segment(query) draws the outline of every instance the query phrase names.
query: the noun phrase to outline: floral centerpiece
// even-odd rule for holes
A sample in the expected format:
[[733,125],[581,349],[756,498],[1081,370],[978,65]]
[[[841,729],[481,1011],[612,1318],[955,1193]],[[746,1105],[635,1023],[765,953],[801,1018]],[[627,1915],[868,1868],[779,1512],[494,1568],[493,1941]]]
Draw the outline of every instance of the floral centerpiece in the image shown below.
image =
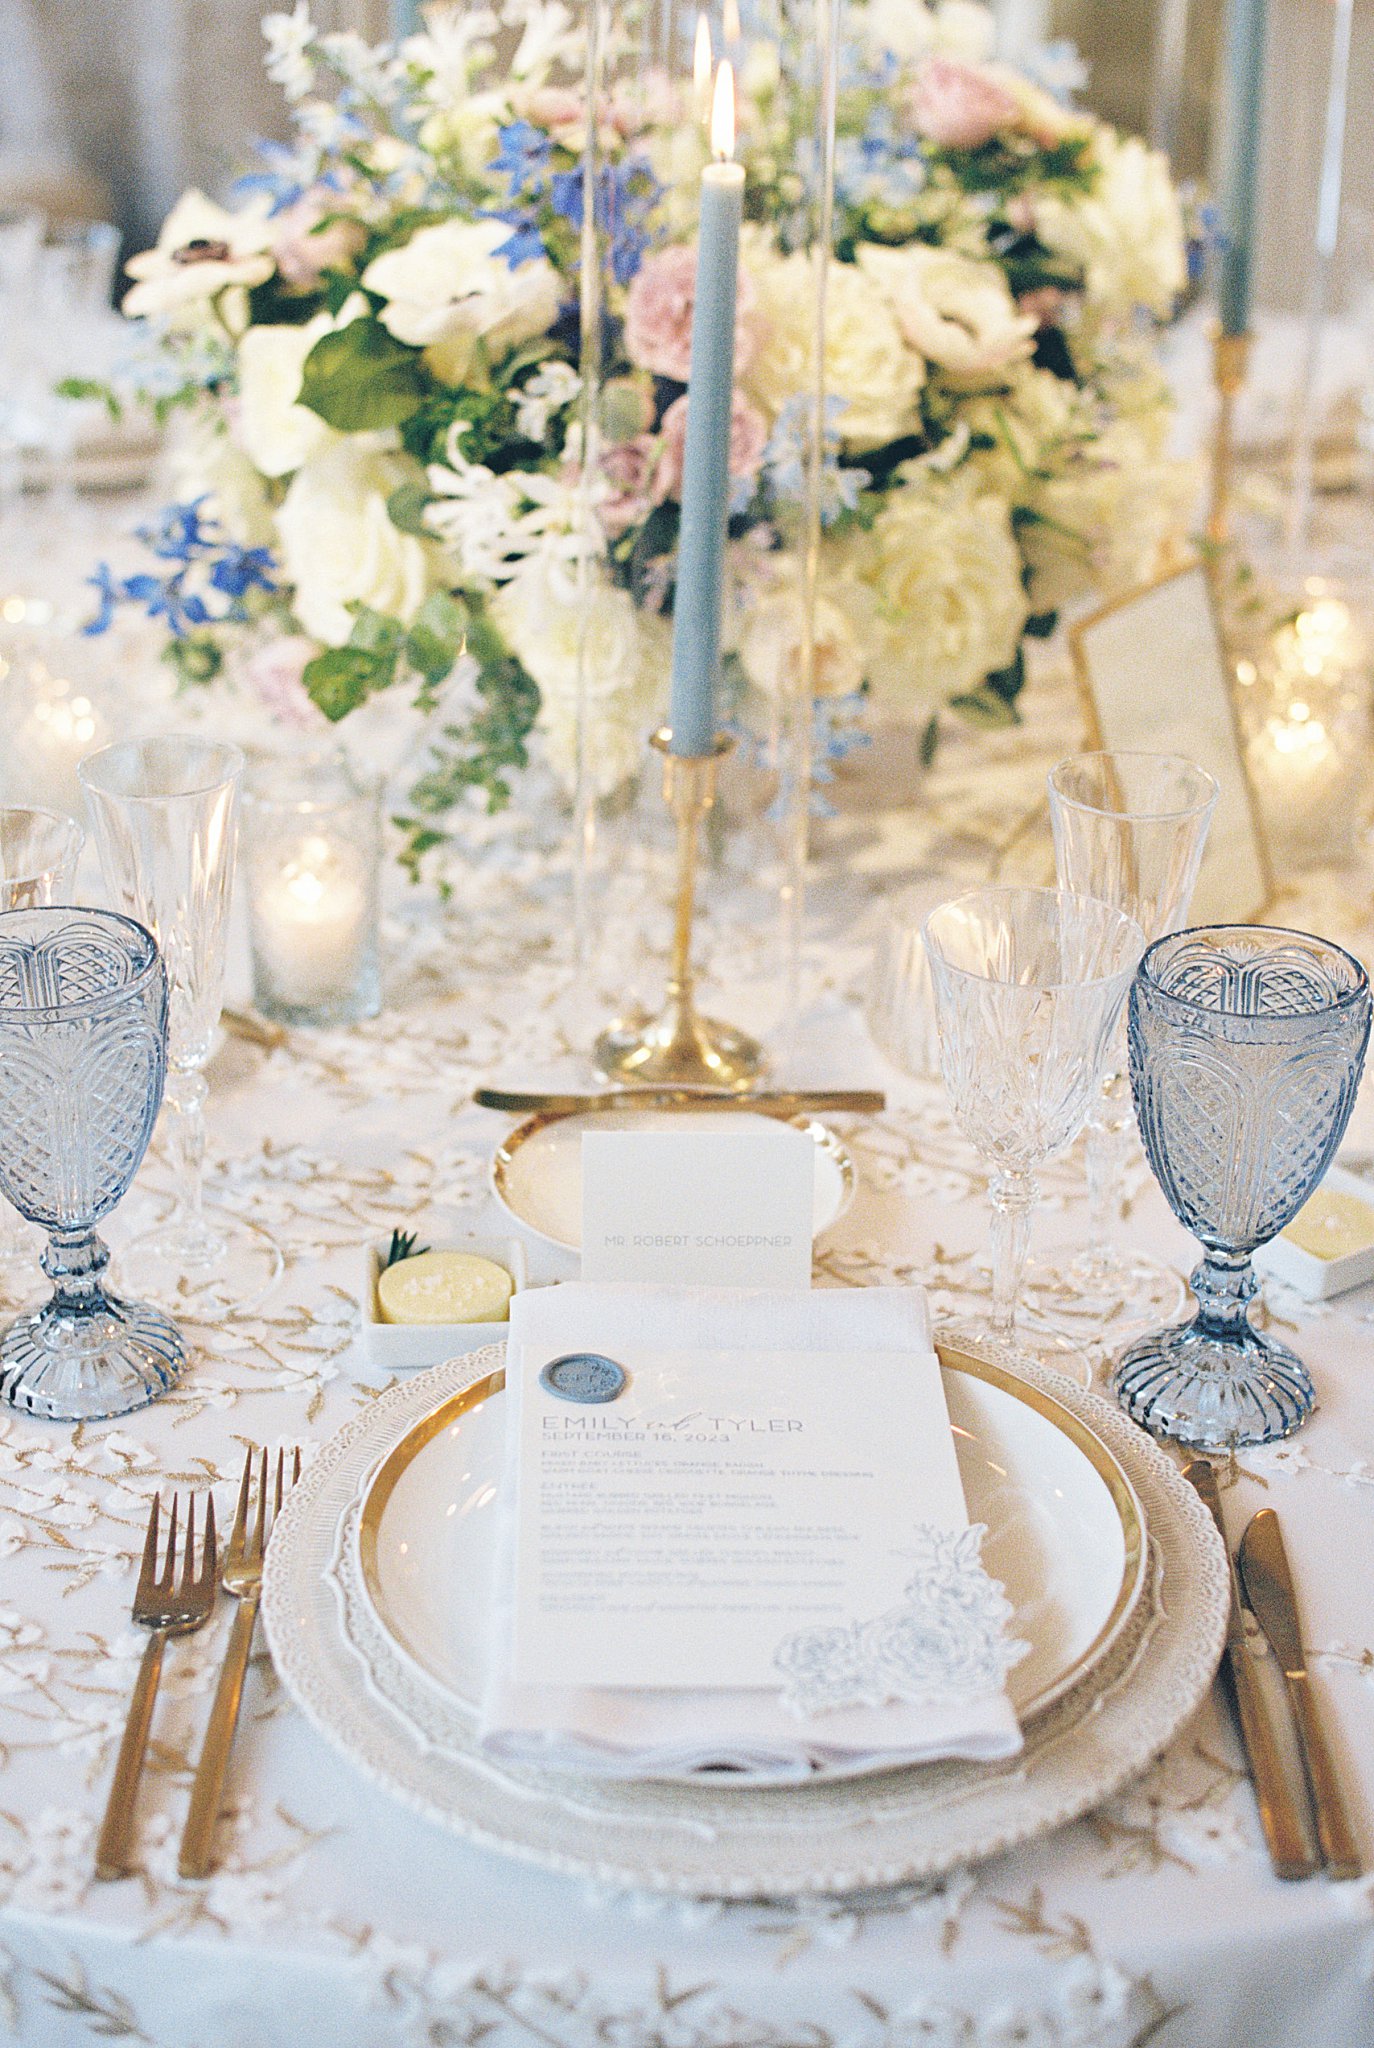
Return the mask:
[[[156,561],[143,575],[98,575],[98,631],[121,603],[141,604],[166,624],[168,656],[188,686],[236,677],[290,724],[344,724],[368,746],[411,726],[430,743],[407,805],[412,860],[443,836],[445,814],[473,788],[501,803],[536,740],[566,779],[575,753],[578,659],[586,660],[597,726],[589,755],[605,788],[627,776],[665,702],[695,270],[693,204],[706,141],[690,84],[645,67],[606,91],[589,182],[581,36],[562,0],[429,9],[426,31],[393,48],[317,31],[304,1],[265,20],[268,70],[291,106],[294,140],[269,146],[228,210],[191,191],[139,257],[124,308],[157,342],[156,404],[184,414],[181,500],[148,535]],[[1151,342],[1187,284],[1184,220],[1164,159],[1072,105],[1073,63],[1052,55],[1035,79],[994,62],[991,15],[971,0],[849,0],[837,119],[834,257],[827,280],[822,556],[813,616],[817,692],[852,709],[868,695],[935,730],[944,706],[988,724],[1015,720],[1025,635],[1046,635],[1066,602],[1140,579],[1188,516],[1194,479],[1164,454],[1170,412]],[[763,39],[741,46],[739,151],[748,175],[737,332],[725,689],[744,720],[794,673],[804,614],[793,556],[780,543],[799,510],[814,427],[806,382],[815,270],[793,234],[807,169],[780,107],[778,48]],[[595,422],[587,414],[577,292],[589,183],[608,268]]]

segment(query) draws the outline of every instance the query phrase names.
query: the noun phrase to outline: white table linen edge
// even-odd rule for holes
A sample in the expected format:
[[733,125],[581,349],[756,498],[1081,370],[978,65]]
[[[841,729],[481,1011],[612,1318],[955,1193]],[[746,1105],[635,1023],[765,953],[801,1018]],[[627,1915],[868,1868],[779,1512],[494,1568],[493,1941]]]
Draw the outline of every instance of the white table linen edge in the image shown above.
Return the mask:
[[[484,1747],[507,1760],[548,1764],[597,1775],[627,1777],[727,1769],[801,1779],[832,1765],[893,1768],[948,1757],[993,1761],[1017,1752],[1022,1738],[1008,1695],[1002,1689],[942,1706],[930,1703],[843,1708],[803,1721],[783,1708],[778,1695],[745,1690],[655,1690],[564,1688],[518,1683],[510,1676],[515,1574],[514,1501],[517,1454],[515,1431],[509,1428],[495,1581],[491,1659],[478,1730]],[[608,1350],[661,1341],[669,1331],[675,1348],[933,1352],[925,1293],[913,1287],[796,1291],[674,1288],[623,1283],[568,1283],[518,1296],[512,1304],[507,1371],[517,1370],[524,1346],[550,1351]]]

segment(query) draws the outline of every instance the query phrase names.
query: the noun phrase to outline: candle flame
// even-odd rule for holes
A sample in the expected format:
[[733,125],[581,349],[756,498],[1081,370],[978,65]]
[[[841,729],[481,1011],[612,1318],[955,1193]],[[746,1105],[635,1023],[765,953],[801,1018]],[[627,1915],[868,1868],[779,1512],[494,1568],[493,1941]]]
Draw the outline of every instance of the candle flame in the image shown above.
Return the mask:
[[695,104],[704,116],[710,104],[713,57],[710,29],[705,13],[699,11],[696,26],[693,62],[693,92]]
[[723,61],[717,70],[711,111],[710,134],[712,153],[717,160],[724,161],[733,158],[735,141],[735,106],[733,69],[728,61]]
[[737,44],[741,35],[741,20],[738,0],[724,0],[722,15],[723,34],[727,46]]

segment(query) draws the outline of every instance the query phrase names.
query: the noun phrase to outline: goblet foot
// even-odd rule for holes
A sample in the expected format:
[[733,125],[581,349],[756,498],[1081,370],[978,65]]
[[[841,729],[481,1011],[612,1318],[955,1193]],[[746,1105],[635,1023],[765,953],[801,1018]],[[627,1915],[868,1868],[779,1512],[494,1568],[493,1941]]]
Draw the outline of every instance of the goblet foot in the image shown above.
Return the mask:
[[1060,1373],[1080,1387],[1091,1390],[1095,1373],[1091,1358],[1070,1336],[1023,1308],[1010,1335],[988,1317],[972,1317],[941,1325],[941,1335],[956,1344],[964,1341],[974,1349],[989,1344],[1019,1352],[1038,1364]]
[[46,1420],[73,1422],[117,1417],[154,1402],[176,1382],[187,1360],[184,1341],[172,1321],[150,1305],[101,1293],[79,1310],[54,1300],[14,1321],[0,1341],[0,1401]]
[[1187,1297],[1186,1282],[1178,1272],[1142,1254],[1093,1245],[1043,1255],[1028,1262],[1022,1296],[1037,1312],[1072,1324],[1089,1323],[1100,1334],[1105,1325],[1112,1325],[1119,1341],[1132,1326],[1152,1328],[1181,1313]]
[[1240,1335],[1223,1337],[1203,1328],[1199,1318],[1140,1338],[1119,1354],[1111,1374],[1110,1389],[1129,1415],[1151,1433],[1208,1453],[1227,1454],[1239,1447],[1275,1441],[1292,1433],[1306,1421],[1316,1404],[1313,1383],[1301,1360],[1286,1346],[1246,1325]]
[[263,1231],[222,1209],[208,1208],[185,1222],[175,1218],[119,1248],[114,1257],[120,1284],[128,1290],[192,1320],[204,1321],[255,1307],[284,1270],[282,1256],[275,1242]]

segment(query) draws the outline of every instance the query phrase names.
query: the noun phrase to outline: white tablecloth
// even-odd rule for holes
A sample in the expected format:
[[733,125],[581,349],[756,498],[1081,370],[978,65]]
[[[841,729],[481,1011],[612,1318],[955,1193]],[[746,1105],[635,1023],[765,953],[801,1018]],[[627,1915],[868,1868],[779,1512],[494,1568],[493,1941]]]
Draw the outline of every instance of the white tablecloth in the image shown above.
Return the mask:
[[[113,1887],[92,1882],[92,1845],[142,1641],[126,1616],[151,1491],[218,1480],[225,1511],[246,1442],[317,1444],[386,1384],[361,1359],[353,1292],[361,1242],[438,1204],[498,1233],[506,1228],[486,1190],[487,1160],[507,1120],[468,1105],[476,1082],[528,1077],[615,1006],[642,933],[609,932],[577,1001],[564,990],[565,897],[533,853],[478,858],[451,909],[397,892],[387,1014],[353,1033],[299,1034],[270,1056],[230,1040],[211,1068],[211,1193],[273,1231],[288,1257],[285,1278],[258,1315],[195,1335],[196,1361],[173,1397],[133,1419],[75,1431],[0,1418],[0,2016],[27,2048],[107,2040],[172,2048],[508,2048],[1128,2048],[1355,2048],[1374,2041],[1374,1883],[1281,1885],[1271,1876],[1230,1730],[1211,1701],[1156,1769],[1107,1809],[1039,1844],[933,1886],[828,1905],[691,1906],[600,1895],[457,1842],[360,1780],[290,1708],[261,1653],[248,1682],[220,1868],[203,1886],[178,1882],[174,1863],[188,1785],[230,1616],[170,1649],[139,1819],[144,1875]],[[1261,1502],[1280,1509],[1304,1600],[1309,1648],[1366,1854],[1374,1852],[1374,1292],[1301,1317],[1300,1345],[1319,1383],[1321,1413],[1292,1444],[1245,1457],[1226,1506],[1234,1529]],[[911,811],[884,818],[857,800],[824,830],[828,861],[813,890],[808,1016],[794,1071],[860,1080],[881,1072],[846,1001],[868,959],[872,891],[924,850],[954,873],[974,876],[1034,796],[1046,759],[1074,743],[1068,691],[1033,697],[1026,733],[952,747]],[[817,1263],[822,1285],[919,1275],[947,1313],[984,1285],[982,1180],[935,1087],[890,1076],[890,1111],[846,1127],[862,1171],[860,1196]],[[1364,884],[1317,881],[1282,911],[1366,944]],[[1131,1225],[1140,1242],[1187,1270],[1193,1251],[1138,1162]],[[1063,1246],[1085,1225],[1073,1159],[1050,1169],[1038,1237]],[[717,954],[745,976],[759,935],[724,903]],[[163,1169],[151,1159],[120,1228],[156,1197]],[[571,1271],[563,1255],[532,1246],[536,1277]]]

